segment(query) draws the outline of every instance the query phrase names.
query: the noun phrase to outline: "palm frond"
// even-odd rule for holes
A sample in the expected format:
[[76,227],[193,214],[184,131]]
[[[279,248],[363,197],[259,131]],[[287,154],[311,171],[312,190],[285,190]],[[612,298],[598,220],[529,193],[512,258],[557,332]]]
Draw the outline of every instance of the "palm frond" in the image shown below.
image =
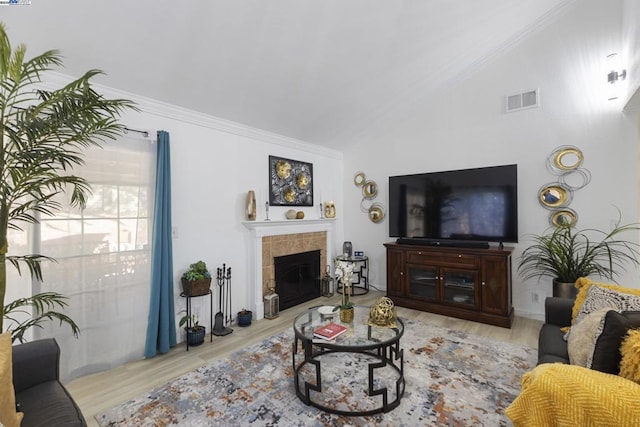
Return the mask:
[[[68,305],[66,296],[53,292],[45,292],[26,298],[21,298],[10,303],[4,306],[4,318],[12,323],[10,329],[12,337],[12,342],[16,341],[24,342],[24,336],[27,330],[33,327],[43,328],[42,324],[47,321],[57,319],[61,327],[65,323],[70,326],[74,337],[78,337],[80,330],[78,326],[71,318],[64,314],[56,311],[56,308],[63,309]],[[25,315],[31,315],[25,320],[19,320]]]
[[[19,230],[24,223],[36,223],[39,216],[51,216],[61,209],[60,194],[69,194],[73,206],[84,208],[91,193],[90,185],[86,180],[73,174],[73,168],[84,163],[84,152],[88,147],[99,146],[123,134],[126,128],[118,122],[123,111],[138,110],[134,102],[124,99],[106,99],[92,88],[92,79],[101,74],[100,70],[90,70],[61,88],[50,90],[42,89],[41,80],[44,73],[62,66],[62,58],[59,50],[48,50],[27,60],[25,45],[11,46],[4,24],[0,22],[0,261],[4,268],[7,260],[19,270],[25,264],[34,278],[42,279],[40,261],[53,259],[42,255],[6,256],[8,229]],[[39,316],[21,325],[26,328],[40,325],[42,321],[56,319],[69,323],[75,328],[75,324],[63,314],[38,306],[38,300],[34,300]],[[0,274],[0,332],[5,316],[4,297],[6,293],[6,274]]]
[[20,264],[23,263],[27,266],[31,277],[41,281],[43,280],[41,266],[42,261],[58,262],[53,258],[42,255],[36,254],[29,254],[31,255],[13,256],[7,256],[6,258],[16,269],[20,275],[22,274]]

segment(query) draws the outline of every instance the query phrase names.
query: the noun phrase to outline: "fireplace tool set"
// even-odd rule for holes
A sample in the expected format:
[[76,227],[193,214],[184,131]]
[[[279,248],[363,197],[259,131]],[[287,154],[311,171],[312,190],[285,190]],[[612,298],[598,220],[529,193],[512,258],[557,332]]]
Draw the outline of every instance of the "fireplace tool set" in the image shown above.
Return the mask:
[[[231,268],[223,264],[223,268],[217,268],[216,282],[219,289],[219,302],[218,307],[219,309],[215,316],[215,321],[212,333],[217,336],[222,336],[230,334],[233,330],[227,326],[232,322],[233,318],[230,314],[231,310],[231,294],[230,290],[231,272]],[[227,312],[227,315],[224,314],[223,310]]]

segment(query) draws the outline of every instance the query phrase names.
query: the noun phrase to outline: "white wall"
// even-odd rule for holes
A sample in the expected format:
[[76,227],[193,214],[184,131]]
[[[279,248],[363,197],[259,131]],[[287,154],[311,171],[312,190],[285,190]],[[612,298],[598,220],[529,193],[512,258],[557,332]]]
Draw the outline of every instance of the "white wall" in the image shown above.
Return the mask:
[[[370,130],[345,146],[345,238],[352,240],[355,248],[363,248],[370,254],[375,287],[385,288],[386,264],[383,243],[389,240],[387,223],[376,225],[368,222],[359,209],[359,193],[350,178],[355,171],[362,170],[381,185],[381,200],[387,202],[388,177],[394,175],[517,163],[519,167],[519,223],[520,241],[514,253],[514,268],[523,248],[527,246],[527,234],[543,232],[548,226],[548,212],[537,203],[537,192],[542,185],[555,180],[545,167],[546,158],[557,146],[570,144],[582,148],[585,158],[583,166],[591,171],[592,179],[589,185],[575,193],[571,206],[579,215],[578,226],[608,229],[617,215],[616,206],[622,210],[624,223],[638,220],[637,170],[638,158],[636,127],[621,112],[622,104],[607,101],[604,95],[605,68],[604,59],[608,53],[621,49],[621,2],[602,2],[591,0],[575,3],[560,17],[463,81],[421,99],[410,99],[384,119],[371,124]],[[514,270],[513,303],[518,315],[542,318],[544,297],[551,294],[551,280],[524,282]],[[508,114],[504,112],[504,95],[540,88],[541,107]],[[633,271],[620,277],[620,283],[638,287],[637,272]],[[539,303],[532,303],[532,291],[540,294]]]
[[[273,155],[313,163],[314,207],[296,207],[304,212],[306,219],[320,218],[320,194],[325,199],[333,199],[337,207],[334,247],[342,242],[342,153],[247,127],[108,88],[98,86],[98,90],[106,96],[128,98],[138,103],[142,113],[127,113],[121,120],[128,127],[140,130],[166,130],[170,133],[172,180],[172,218],[175,235],[173,243],[176,313],[185,308],[184,298],[180,297],[180,275],[195,261],[204,260],[214,276],[217,267],[231,267],[232,312],[224,314],[234,316],[242,308],[256,310],[249,298],[250,281],[249,262],[249,230],[241,224],[245,219],[246,194],[248,190],[255,190],[257,202],[257,221],[263,221],[265,217],[265,202],[268,196],[268,156]],[[199,313],[202,323],[207,325],[209,316],[209,298],[194,298],[193,311]],[[285,211],[292,208],[272,206],[268,217],[273,220],[285,220]],[[214,315],[218,309],[217,295],[214,301]],[[179,341],[184,339],[182,331],[178,330]]]

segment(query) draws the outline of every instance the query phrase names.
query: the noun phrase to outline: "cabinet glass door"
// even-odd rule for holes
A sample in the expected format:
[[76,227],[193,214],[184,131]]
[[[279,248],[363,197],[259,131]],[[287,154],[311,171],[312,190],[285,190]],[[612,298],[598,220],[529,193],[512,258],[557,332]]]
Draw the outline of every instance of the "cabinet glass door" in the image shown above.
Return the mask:
[[438,269],[436,268],[421,266],[414,266],[408,265],[409,280],[408,287],[408,296],[434,300],[438,299],[438,293],[437,293],[439,277],[438,276]]
[[443,289],[444,293],[443,300],[445,302],[463,305],[472,306],[477,306],[477,271],[453,270],[444,269],[443,274]]

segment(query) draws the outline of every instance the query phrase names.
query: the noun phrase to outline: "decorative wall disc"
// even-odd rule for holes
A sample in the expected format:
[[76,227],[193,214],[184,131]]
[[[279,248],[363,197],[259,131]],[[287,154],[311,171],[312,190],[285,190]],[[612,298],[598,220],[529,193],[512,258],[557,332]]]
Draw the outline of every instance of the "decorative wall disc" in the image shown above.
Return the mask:
[[353,180],[356,187],[362,187],[362,193],[363,197],[360,204],[361,211],[367,214],[370,220],[374,223],[379,223],[383,221],[385,216],[385,210],[384,205],[378,202],[373,202],[378,193],[378,186],[376,182],[372,180],[366,180],[365,172],[359,171],[354,174]]
[[561,183],[549,183],[542,187],[539,192],[539,201],[542,206],[548,209],[556,209],[565,206],[571,202],[572,198],[572,191]]
[[578,218],[577,213],[572,209],[568,208],[565,208],[553,211],[549,214],[549,221],[552,226],[560,227],[561,226],[567,226],[572,227],[576,225]]
[[373,203],[368,212],[369,218],[372,222],[376,223],[380,223],[384,219],[385,215],[384,207],[382,204],[375,202],[377,203]]
[[548,159],[548,165],[552,171],[556,174],[579,168],[582,164],[584,159],[582,151],[574,146],[567,145],[556,148]]
[[368,199],[372,199],[376,197],[378,191],[378,187],[375,181],[369,180],[363,184],[362,188],[363,196]]

